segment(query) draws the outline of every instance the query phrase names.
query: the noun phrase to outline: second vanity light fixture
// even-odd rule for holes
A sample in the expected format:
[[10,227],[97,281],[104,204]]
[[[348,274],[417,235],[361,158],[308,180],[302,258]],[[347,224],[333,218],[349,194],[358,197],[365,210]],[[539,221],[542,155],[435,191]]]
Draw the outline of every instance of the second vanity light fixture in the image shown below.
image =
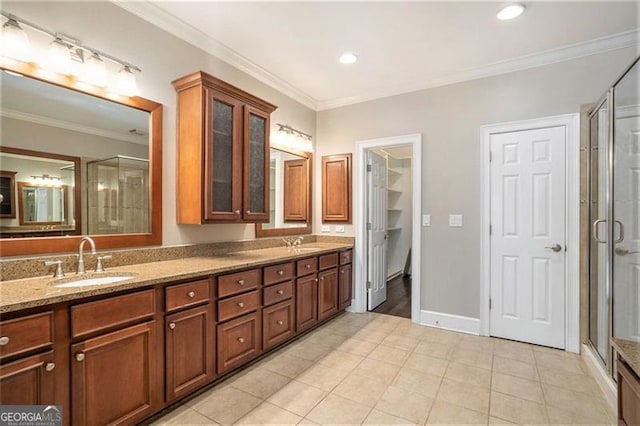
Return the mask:
[[281,146],[284,148],[289,148],[305,152],[313,152],[312,136],[285,124],[277,123],[278,131],[274,138],[275,145]]
[[[0,54],[4,57],[27,63],[31,62],[36,63],[44,69],[61,74],[73,76],[83,82],[126,96],[135,96],[139,95],[134,71],[141,72],[140,68],[134,65],[92,47],[84,45],[81,41],[60,33],[54,32],[4,11],[0,11],[1,15],[7,19],[2,28],[2,38]],[[44,34],[52,38],[47,50],[39,59],[35,57],[29,38],[23,26]],[[110,78],[105,60],[115,64],[121,69],[118,73]]]

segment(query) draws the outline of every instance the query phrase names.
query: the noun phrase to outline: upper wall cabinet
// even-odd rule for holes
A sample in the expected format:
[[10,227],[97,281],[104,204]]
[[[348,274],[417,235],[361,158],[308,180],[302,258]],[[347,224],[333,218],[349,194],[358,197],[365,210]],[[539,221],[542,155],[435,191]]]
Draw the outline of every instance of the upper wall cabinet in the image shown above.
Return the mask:
[[352,202],[351,185],[351,166],[352,158],[351,154],[340,154],[338,155],[322,156],[322,222],[336,222],[351,223]]
[[177,107],[177,221],[181,224],[193,224],[223,222],[269,222],[269,145],[270,115],[277,107],[201,71],[183,77],[172,82],[178,94]]

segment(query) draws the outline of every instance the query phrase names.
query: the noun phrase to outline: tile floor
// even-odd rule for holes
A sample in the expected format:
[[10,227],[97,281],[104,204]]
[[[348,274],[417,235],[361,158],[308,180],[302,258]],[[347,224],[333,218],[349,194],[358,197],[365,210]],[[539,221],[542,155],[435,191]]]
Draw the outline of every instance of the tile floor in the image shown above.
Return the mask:
[[616,424],[616,418],[579,356],[552,349],[498,339],[461,334],[412,324],[408,319],[372,313],[362,314],[344,314],[179,407],[158,420],[154,424],[403,424]]

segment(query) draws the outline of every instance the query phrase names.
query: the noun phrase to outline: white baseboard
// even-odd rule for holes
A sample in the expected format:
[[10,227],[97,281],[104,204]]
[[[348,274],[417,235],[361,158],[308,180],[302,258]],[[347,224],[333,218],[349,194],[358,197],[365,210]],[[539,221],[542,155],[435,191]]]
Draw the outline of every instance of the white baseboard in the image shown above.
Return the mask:
[[480,321],[478,318],[474,318],[423,310],[421,310],[419,323],[427,326],[471,334],[478,335],[480,330]]
[[591,375],[596,381],[603,392],[608,403],[613,411],[617,413],[617,388],[613,380],[609,377],[607,372],[603,368],[590,347],[586,344],[582,344],[581,355],[586,364]]

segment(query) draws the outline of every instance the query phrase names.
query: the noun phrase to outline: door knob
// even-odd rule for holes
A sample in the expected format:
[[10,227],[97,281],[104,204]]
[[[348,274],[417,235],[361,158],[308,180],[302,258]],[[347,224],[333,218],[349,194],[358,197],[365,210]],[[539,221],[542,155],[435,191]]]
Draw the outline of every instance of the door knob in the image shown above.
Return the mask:
[[545,251],[547,249],[549,249],[555,252],[559,252],[562,250],[562,246],[561,245],[556,243],[552,246],[550,246],[544,247]]
[[620,246],[615,249],[615,253],[620,256],[624,256],[629,254],[633,254],[640,253],[640,251],[631,251],[628,249],[622,246]]
[[55,363],[51,362],[50,362],[45,365],[45,370],[48,372],[53,371],[55,367]]

